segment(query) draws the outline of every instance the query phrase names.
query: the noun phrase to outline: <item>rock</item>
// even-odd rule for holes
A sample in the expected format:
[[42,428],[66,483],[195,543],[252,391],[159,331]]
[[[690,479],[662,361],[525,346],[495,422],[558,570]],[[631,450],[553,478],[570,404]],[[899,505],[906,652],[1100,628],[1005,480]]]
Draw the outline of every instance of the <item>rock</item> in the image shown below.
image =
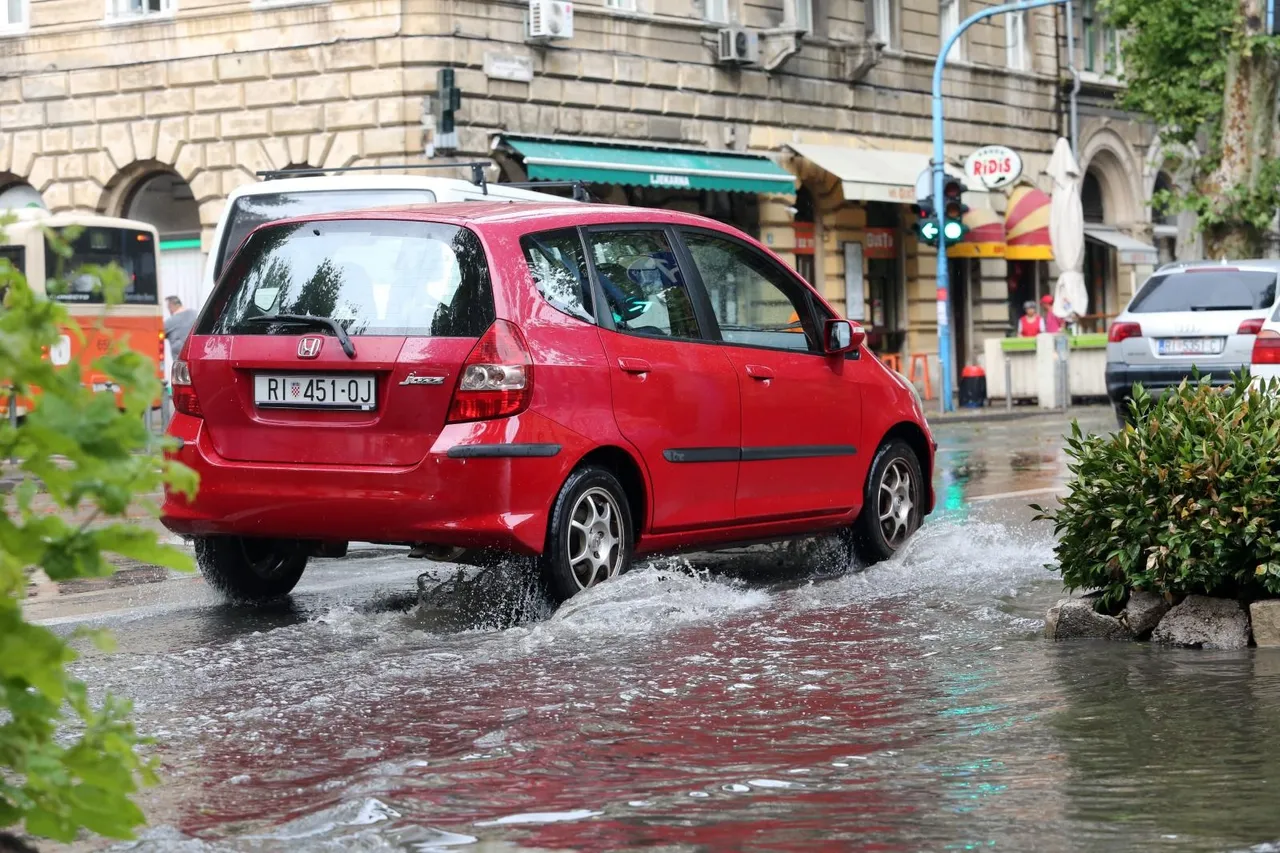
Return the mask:
[[1045,630],[1045,636],[1052,640],[1085,639],[1127,640],[1131,637],[1118,619],[1098,613],[1094,610],[1092,601],[1084,599],[1068,598],[1061,600],[1047,612]]
[[1192,595],[1172,609],[1161,619],[1152,636],[1153,641],[1171,645],[1231,650],[1247,648],[1250,634],[1248,616],[1237,601]]
[[1255,644],[1259,647],[1280,647],[1280,599],[1254,601],[1250,606],[1249,610],[1252,633]]
[[1144,591],[1135,590],[1130,593],[1125,609],[1119,617],[1120,621],[1135,638],[1142,638],[1152,632],[1170,608],[1169,604],[1162,596]]

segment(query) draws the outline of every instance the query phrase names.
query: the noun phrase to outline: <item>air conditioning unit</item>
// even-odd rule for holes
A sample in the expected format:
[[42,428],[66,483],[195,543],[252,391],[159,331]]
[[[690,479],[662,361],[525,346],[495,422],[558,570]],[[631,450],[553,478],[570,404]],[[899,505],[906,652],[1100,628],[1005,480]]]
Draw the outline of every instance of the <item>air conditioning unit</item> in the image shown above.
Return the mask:
[[574,36],[573,17],[573,3],[562,0],[530,0],[528,18],[528,38],[535,40],[549,40],[570,39]]
[[738,65],[759,64],[759,42],[758,33],[752,30],[740,27],[727,27],[718,30],[718,62],[722,64],[731,64]]

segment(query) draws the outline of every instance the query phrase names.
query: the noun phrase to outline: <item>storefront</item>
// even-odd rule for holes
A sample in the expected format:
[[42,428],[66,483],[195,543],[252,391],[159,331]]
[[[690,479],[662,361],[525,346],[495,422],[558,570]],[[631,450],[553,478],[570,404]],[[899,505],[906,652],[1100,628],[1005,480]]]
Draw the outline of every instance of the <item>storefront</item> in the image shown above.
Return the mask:
[[[801,194],[810,193],[814,200],[817,285],[832,303],[866,326],[870,348],[882,356],[896,356],[905,369],[913,355],[929,358],[931,370],[936,370],[937,328],[935,272],[936,249],[918,245],[912,229],[912,207],[917,198],[917,181],[930,164],[928,153],[890,150],[897,141],[850,138],[848,145],[793,143],[785,145],[786,163],[802,184]],[[964,200],[974,211],[991,209],[990,194],[970,189]],[[968,256],[957,263],[964,291],[982,275],[981,269],[969,270]],[[963,318],[968,301],[959,308]]]
[[957,368],[977,363],[984,339],[992,334],[1003,336],[999,314],[993,324],[990,309],[994,306],[998,313],[1004,302],[1002,283],[1006,241],[1004,218],[989,208],[971,208],[963,220],[968,229],[963,241],[948,248],[950,289],[951,320],[955,358],[953,362]]
[[1109,321],[1123,309],[1141,283],[1145,281],[1159,264],[1159,254],[1156,247],[1107,226],[1088,223],[1085,228],[1085,280],[1089,296],[1088,331],[1103,331]]
[[1049,232],[1050,197],[1040,190],[1022,183],[1011,191],[1005,219],[1005,251],[1008,298],[1008,335],[1015,335],[1025,302],[1039,303],[1042,297],[1052,292],[1053,284],[1049,269],[1053,256]]
[[794,196],[796,179],[765,155],[698,148],[625,143],[594,139],[506,134],[494,137],[493,156],[510,179],[556,182],[582,182],[592,195],[606,202],[689,212],[723,221],[757,237],[761,230],[761,196]]

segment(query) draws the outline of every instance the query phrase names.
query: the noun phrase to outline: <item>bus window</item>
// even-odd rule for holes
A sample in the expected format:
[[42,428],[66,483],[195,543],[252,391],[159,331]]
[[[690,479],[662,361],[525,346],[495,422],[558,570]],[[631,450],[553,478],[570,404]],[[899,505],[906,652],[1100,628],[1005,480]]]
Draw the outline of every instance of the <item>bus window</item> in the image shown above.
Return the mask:
[[[123,300],[125,304],[157,305],[158,301],[156,246],[151,234],[144,231],[111,227],[87,227],[72,244],[72,257],[65,259],[58,257],[47,244],[45,249],[46,275],[55,279],[72,274],[85,264],[105,266],[115,261],[124,271],[128,281]],[[78,275],[70,280],[63,291],[50,295],[55,301],[80,304],[103,302],[103,295],[96,279],[88,275]]]

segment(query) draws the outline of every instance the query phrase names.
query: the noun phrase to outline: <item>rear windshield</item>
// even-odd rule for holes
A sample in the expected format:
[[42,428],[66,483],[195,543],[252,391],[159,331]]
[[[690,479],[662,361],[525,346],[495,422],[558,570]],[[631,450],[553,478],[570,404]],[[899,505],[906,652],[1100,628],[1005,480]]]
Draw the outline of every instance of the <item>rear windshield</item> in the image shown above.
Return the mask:
[[87,227],[70,243],[71,255],[63,258],[45,240],[45,268],[47,277],[61,284],[48,295],[57,302],[80,304],[101,304],[105,299],[98,277],[81,271],[84,266],[106,266],[114,262],[122,268],[126,276],[126,285],[123,300],[125,304],[155,305],[158,301],[156,244],[150,232],[114,227]]
[[269,222],[321,214],[388,206],[431,203],[436,200],[435,194],[429,190],[337,189],[256,194],[241,197],[234,202],[228,215],[214,270],[214,280],[221,276],[222,270],[230,256],[234,254],[246,237],[254,228]]
[[1147,281],[1128,309],[1133,313],[1147,313],[1201,311],[1236,311],[1265,309],[1271,307],[1276,298],[1277,275],[1273,272],[1230,270],[1199,272],[1185,272],[1156,275]]
[[349,336],[394,336],[479,337],[495,318],[489,271],[481,244],[473,232],[456,226],[404,220],[334,220],[267,227],[255,233],[235,258],[222,282],[201,334],[298,334],[297,327],[265,323],[251,318],[281,314],[309,315],[337,320]]

